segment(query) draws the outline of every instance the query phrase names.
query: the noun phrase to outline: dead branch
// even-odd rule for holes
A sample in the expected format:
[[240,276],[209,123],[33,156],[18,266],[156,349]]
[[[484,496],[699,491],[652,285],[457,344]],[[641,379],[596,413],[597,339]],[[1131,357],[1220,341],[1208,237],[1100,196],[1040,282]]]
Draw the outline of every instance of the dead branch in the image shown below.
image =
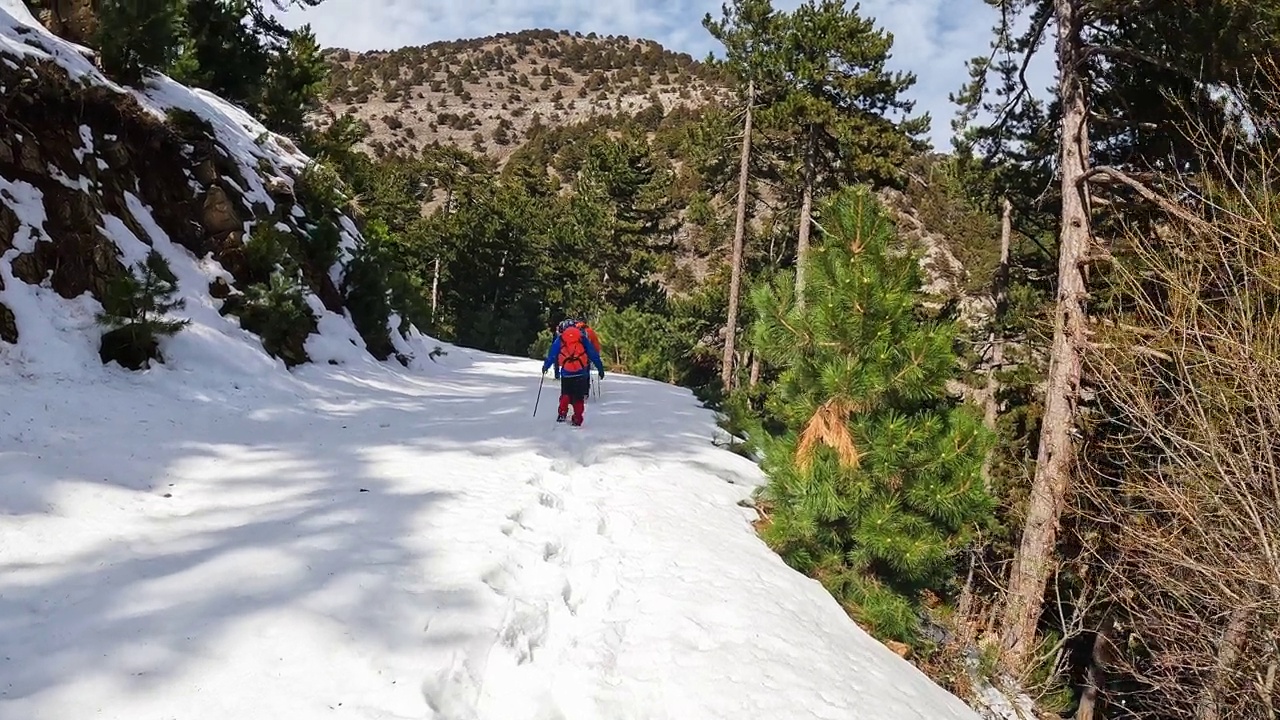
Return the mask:
[[1149,187],[1129,174],[1111,166],[1095,166],[1086,173],[1081,182],[1098,182],[1098,178],[1103,177],[1124,184],[1137,192],[1140,196],[1156,205],[1169,214],[1191,224],[1204,224],[1205,221],[1172,202],[1161,196]]

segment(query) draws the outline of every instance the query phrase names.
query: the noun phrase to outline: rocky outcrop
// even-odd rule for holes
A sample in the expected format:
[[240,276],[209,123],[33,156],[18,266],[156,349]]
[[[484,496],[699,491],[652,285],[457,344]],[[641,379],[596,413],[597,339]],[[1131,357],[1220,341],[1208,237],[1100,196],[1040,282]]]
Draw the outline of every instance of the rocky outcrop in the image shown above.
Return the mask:
[[901,240],[911,249],[921,253],[920,265],[925,277],[924,293],[936,297],[935,306],[945,302],[955,302],[960,322],[975,326],[982,321],[994,308],[990,297],[975,296],[965,293],[967,270],[951,250],[947,238],[942,234],[927,227],[906,195],[892,188],[880,188],[876,194],[895,220]]

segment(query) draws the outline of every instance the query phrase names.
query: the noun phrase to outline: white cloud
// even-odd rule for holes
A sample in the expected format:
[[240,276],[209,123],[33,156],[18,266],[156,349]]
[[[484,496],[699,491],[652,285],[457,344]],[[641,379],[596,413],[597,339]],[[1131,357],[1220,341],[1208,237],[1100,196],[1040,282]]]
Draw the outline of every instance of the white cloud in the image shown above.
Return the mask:
[[[721,14],[719,0],[383,0],[328,0],[306,11],[292,10],[282,17],[291,27],[310,22],[322,45],[359,50],[387,49],[536,28],[561,29],[655,39],[671,50],[687,52],[700,59],[719,47],[700,25],[704,13]],[[950,121],[955,113],[947,94],[958,90],[967,77],[963,61],[988,52],[995,12],[981,0],[862,0],[860,12],[894,34],[892,69],[915,72],[918,82],[909,95],[917,102],[916,113],[929,112],[932,117],[931,139],[939,150],[950,149]],[[1052,78],[1052,64],[1043,60],[1036,63],[1029,79],[1034,90],[1042,89]],[[781,0],[775,4],[782,9],[793,9],[800,0]]]

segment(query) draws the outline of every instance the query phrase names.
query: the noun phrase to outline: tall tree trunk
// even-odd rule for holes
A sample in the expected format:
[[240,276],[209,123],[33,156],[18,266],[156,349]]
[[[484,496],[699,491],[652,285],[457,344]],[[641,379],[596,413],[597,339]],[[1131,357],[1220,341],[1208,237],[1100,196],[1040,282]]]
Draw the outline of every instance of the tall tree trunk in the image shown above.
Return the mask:
[[741,145],[738,190],[733,244],[731,254],[731,273],[727,312],[726,332],[721,374],[722,383],[727,392],[735,387],[735,343],[739,305],[748,189],[753,107],[755,97],[753,80],[748,85],[744,125],[744,133]]
[[434,261],[434,265],[431,294],[431,317],[433,324],[436,316],[438,298],[438,290],[440,267],[440,258],[438,254]]
[[[999,410],[999,382],[996,375],[1004,363],[1004,344],[1002,324],[1007,308],[1007,289],[1012,227],[1011,228],[1012,204],[1006,197],[1003,202],[1000,254],[999,262],[994,276],[992,289],[993,305],[992,327],[988,337],[990,356],[988,362],[984,403],[984,423],[988,429],[995,431]],[[995,451],[991,450],[984,459],[982,475],[987,486],[991,488],[991,468]]]
[[1060,161],[1062,208],[1060,223],[1057,305],[1037,459],[1020,546],[1011,570],[1001,638],[1006,666],[1013,672],[1025,672],[1036,642],[1036,630],[1043,607],[1043,597],[1054,563],[1058,527],[1069,485],[1074,450],[1072,438],[1077,412],[1083,346],[1085,342],[1085,309],[1086,291],[1083,272],[1089,246],[1090,220],[1084,180],[1087,170],[1088,134],[1086,97],[1081,75],[1081,0],[1055,0],[1058,40],[1059,95],[1062,106]]
[[803,309],[804,303],[805,261],[807,257],[810,243],[811,217],[814,186],[814,164],[813,160],[814,144],[813,127],[808,126],[804,150],[804,161],[802,202],[800,212],[796,257],[795,305],[797,309]]
[[761,360],[758,353],[753,353],[749,377],[749,387],[753,388],[758,384],[761,372]]
[[[434,260],[433,275],[431,295],[431,303],[432,311],[431,318],[433,323],[435,323],[438,300],[438,289],[441,263],[439,254],[437,254]],[[454,191],[452,178],[446,188],[446,199],[443,207],[446,214],[453,214],[453,203]]]
[[500,263],[499,271],[497,276],[498,280],[495,284],[495,293],[493,301],[491,305],[492,312],[496,314],[498,301],[503,288],[502,281],[505,274],[505,262],[509,252],[504,249]]

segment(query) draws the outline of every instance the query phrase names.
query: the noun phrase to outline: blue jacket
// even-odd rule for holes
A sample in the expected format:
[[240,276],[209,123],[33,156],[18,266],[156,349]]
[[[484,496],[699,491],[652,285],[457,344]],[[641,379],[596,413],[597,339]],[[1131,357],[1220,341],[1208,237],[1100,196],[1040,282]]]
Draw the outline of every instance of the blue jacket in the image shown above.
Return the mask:
[[[596,350],[584,332],[580,338],[589,359],[600,373],[604,372],[603,364]],[[555,364],[561,350],[561,339],[558,334],[554,339],[543,365],[542,372],[544,373]],[[572,377],[590,374],[590,366],[578,371],[568,372],[561,369],[559,377]]]

